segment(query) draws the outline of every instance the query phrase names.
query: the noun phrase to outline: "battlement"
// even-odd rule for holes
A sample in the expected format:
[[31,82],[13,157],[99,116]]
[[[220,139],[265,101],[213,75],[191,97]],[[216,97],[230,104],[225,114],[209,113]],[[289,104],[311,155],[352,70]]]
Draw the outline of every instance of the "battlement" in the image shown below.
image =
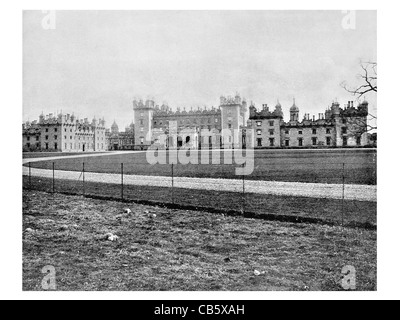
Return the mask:
[[154,109],[155,107],[155,103],[154,101],[149,99],[144,102],[143,101],[142,99],[138,100],[134,100],[133,103],[133,108],[136,109]]
[[192,106],[188,112],[184,106],[183,111],[179,106],[175,112],[171,108],[167,107],[163,107],[156,106],[155,110],[154,117],[171,117],[178,116],[176,117],[183,116],[198,116],[217,115],[221,112],[219,108],[218,109],[214,107],[211,108],[203,107],[204,108],[198,107],[195,111]]
[[238,93],[236,93],[235,97],[230,96],[224,97],[226,96],[221,96],[220,99],[220,106],[227,106],[238,105],[242,105],[242,103],[246,103],[245,99],[242,99]]

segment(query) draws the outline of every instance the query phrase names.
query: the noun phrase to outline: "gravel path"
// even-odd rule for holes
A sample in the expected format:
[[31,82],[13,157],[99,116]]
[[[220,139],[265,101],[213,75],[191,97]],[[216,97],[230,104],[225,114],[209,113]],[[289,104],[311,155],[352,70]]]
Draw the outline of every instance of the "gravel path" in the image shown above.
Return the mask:
[[[292,182],[259,181],[245,181],[246,192],[252,193],[304,197],[319,198],[342,199],[343,189],[343,185],[339,184],[306,183]],[[227,179],[193,178],[175,177],[174,182],[174,186],[178,188],[221,191],[243,192],[243,183],[241,180]],[[377,202],[377,190],[376,186],[368,185],[345,185],[345,200],[352,200]],[[172,187],[172,182],[171,177],[132,175],[124,175],[124,183],[128,185],[135,185],[165,187]],[[118,174],[95,173],[85,172],[85,181],[90,182],[98,182],[114,184],[121,184],[121,176]],[[60,171],[56,170],[55,175],[56,179],[75,180],[82,179],[80,172],[70,171]],[[52,178],[52,170],[31,168],[31,176],[40,177]],[[30,170],[26,167],[23,167],[23,174],[28,175]]]

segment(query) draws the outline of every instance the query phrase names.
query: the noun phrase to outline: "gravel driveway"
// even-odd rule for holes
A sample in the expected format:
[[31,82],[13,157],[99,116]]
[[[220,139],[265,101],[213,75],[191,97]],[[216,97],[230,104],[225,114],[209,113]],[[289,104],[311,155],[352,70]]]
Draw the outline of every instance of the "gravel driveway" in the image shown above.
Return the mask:
[[[245,186],[246,192],[251,193],[318,198],[342,199],[343,189],[343,184],[337,184],[308,183],[290,182],[261,181],[245,180]],[[178,188],[222,191],[243,192],[243,184],[242,180],[228,179],[192,178],[174,177],[174,186]],[[374,185],[345,185],[345,200],[351,200],[366,201],[377,202],[377,187]],[[135,185],[165,187],[172,187],[172,181],[171,177],[134,175],[124,175],[124,184],[129,185]],[[90,182],[100,182],[114,184],[121,184],[121,176],[118,174],[95,173],[85,172],[85,181]],[[55,179],[75,180],[82,179],[81,173],[74,171],[61,171],[55,170]],[[31,168],[31,172],[32,176],[39,177],[52,178],[52,170]],[[30,170],[26,167],[23,167],[23,175],[28,175]]]

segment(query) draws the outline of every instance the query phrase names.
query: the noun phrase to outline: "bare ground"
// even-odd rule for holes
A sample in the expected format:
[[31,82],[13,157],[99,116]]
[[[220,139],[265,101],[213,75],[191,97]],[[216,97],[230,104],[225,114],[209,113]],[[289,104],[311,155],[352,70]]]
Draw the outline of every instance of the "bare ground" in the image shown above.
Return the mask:
[[[193,291],[226,290],[341,290],[341,271],[344,266],[351,265],[357,269],[357,290],[376,290],[376,231],[361,229],[326,226],[315,224],[297,224],[231,217],[197,211],[173,210],[159,207],[131,204],[132,215],[123,214],[123,209],[128,205],[120,202],[88,199],[77,196],[53,195],[37,191],[24,191],[23,228],[32,230],[23,234],[23,290],[41,290],[42,268],[49,264],[56,268],[57,290],[129,290],[133,291],[152,290],[189,290]],[[117,235],[120,240],[113,242],[105,240],[105,235],[110,232]],[[254,275],[256,269],[262,274]],[[154,213],[156,217],[148,217]]]

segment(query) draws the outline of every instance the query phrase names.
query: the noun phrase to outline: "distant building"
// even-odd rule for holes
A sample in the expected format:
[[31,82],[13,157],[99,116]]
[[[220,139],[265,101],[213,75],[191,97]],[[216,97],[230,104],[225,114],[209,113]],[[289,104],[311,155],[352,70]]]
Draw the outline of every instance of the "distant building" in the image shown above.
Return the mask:
[[56,116],[52,114],[45,116],[43,114],[39,116],[39,121],[27,122],[23,125],[23,151],[41,151],[76,152],[83,151],[81,152],[107,151],[105,131],[106,132],[104,119],[100,120],[93,119],[90,123],[87,118],[80,120],[73,115],[67,114],[60,114]]
[[[237,95],[233,97],[221,97],[219,108],[191,110],[186,112],[186,109],[174,111],[168,106],[164,104],[160,107],[151,100],[133,102],[135,125],[134,149],[146,149],[151,145],[158,144],[162,147],[180,147],[184,145],[189,148],[220,148],[224,146],[230,148],[252,147],[257,148],[277,148],[362,147],[368,145],[367,123],[368,109],[368,102],[364,101],[356,108],[351,100],[342,108],[336,101],[322,113],[312,117],[307,112],[300,121],[300,110],[294,101],[290,111],[290,121],[285,123],[282,105],[278,102],[274,110],[270,110],[267,104],[262,105],[262,109],[258,111],[253,102],[248,109],[246,100]],[[169,130],[171,122],[177,123],[177,133],[185,132],[185,138],[178,136],[175,141]],[[227,137],[228,141],[223,142],[221,136],[221,130],[231,130],[232,134]],[[214,137],[201,136],[201,131],[206,129],[214,133]],[[169,136],[165,141],[160,141],[161,136]],[[253,134],[247,134],[252,131],[247,129],[253,129]]]
[[250,116],[247,126],[255,130],[254,145],[257,148],[275,148],[280,147],[293,148],[316,147],[361,147],[369,145],[367,130],[368,102],[365,101],[356,108],[351,100],[342,109],[337,101],[331,104],[333,105],[323,113],[319,113],[317,117],[313,116],[312,118],[306,113],[302,121],[299,120],[299,109],[294,101],[293,105],[290,109],[290,122],[284,122],[282,108],[279,102],[276,106],[274,111],[270,111],[267,105],[263,105],[263,109],[259,112],[254,105],[250,105]]
[[108,149],[111,150],[133,150],[134,148],[134,124],[132,121],[131,125],[125,128],[125,132],[120,132],[118,126],[115,121],[111,127],[111,131],[108,130],[106,133],[108,144]]
[[[28,122],[23,125],[23,147],[25,151],[60,151],[64,152],[120,150],[144,150],[153,145],[159,148],[182,148],[197,149],[210,148],[214,149],[225,148],[301,148],[360,147],[376,144],[376,136],[369,136],[367,130],[368,102],[364,101],[356,107],[351,100],[342,107],[336,101],[323,112],[311,117],[307,112],[300,121],[300,110],[295,101],[290,109],[290,120],[285,123],[283,110],[279,100],[273,111],[265,103],[259,111],[252,102],[248,108],[246,100],[237,94],[233,97],[221,97],[219,107],[191,109],[187,111],[186,109],[174,111],[166,104],[160,106],[151,100],[133,102],[134,122],[121,133],[115,120],[110,130],[106,129],[104,120],[78,120],[73,116],[60,114],[56,117],[51,114],[47,116],[41,115],[38,121]],[[228,131],[228,135],[222,134]]]

